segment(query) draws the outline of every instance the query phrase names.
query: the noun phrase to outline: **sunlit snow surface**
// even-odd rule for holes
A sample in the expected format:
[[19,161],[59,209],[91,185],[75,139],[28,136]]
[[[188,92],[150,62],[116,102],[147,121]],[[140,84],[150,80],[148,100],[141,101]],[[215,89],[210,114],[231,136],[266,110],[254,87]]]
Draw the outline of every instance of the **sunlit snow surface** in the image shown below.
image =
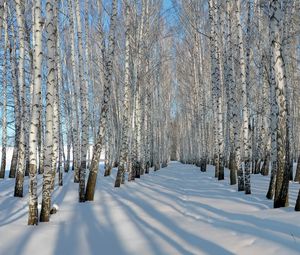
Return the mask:
[[[176,162],[171,162],[168,167],[141,177],[134,182],[127,183],[118,189],[113,188],[115,169],[111,177],[103,177],[103,164],[98,177],[97,189],[94,202],[78,203],[78,184],[74,184],[72,171],[64,176],[64,187],[56,186],[53,196],[53,202],[59,206],[58,212],[51,216],[51,223],[41,223],[36,227],[27,227],[27,177],[25,187],[26,195],[22,198],[13,198],[14,183],[13,179],[0,180],[0,255],[43,254],[67,255],[98,254],[110,255],[185,254],[214,254],[218,255],[235,254],[289,254],[300,254],[300,213],[293,210],[300,183],[290,183],[290,207],[282,209],[272,209],[272,202],[264,198],[268,186],[269,178],[258,175],[252,175],[252,195],[246,195],[236,191],[237,187],[229,185],[228,170],[224,181],[217,181],[214,177],[213,167],[209,167],[208,173],[201,173],[197,167],[183,164]],[[41,190],[41,180],[39,176],[39,193]]]

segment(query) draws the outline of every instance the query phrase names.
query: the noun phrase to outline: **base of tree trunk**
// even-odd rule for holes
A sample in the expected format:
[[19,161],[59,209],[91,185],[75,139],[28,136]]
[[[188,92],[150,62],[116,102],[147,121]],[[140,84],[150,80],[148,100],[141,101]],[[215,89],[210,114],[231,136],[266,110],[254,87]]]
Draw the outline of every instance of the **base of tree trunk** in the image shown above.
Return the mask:
[[158,171],[160,168],[160,163],[158,161],[154,166],[154,171]]
[[61,171],[59,174],[59,184],[58,182],[59,186],[63,186],[63,174]]
[[13,154],[11,164],[9,175],[9,178],[15,178],[16,176],[17,163],[18,151],[16,144],[13,151]]
[[263,164],[261,170],[261,174],[264,176],[268,176],[269,174],[269,161],[268,157],[265,157],[264,162],[263,160]]
[[38,210],[37,203],[32,204],[34,205],[29,205],[29,210],[28,225],[38,225]]
[[121,180],[121,184],[125,184],[125,171],[123,171]]
[[111,165],[106,165],[105,168],[104,177],[110,176],[111,175],[112,167]]
[[230,169],[230,185],[235,185],[237,182],[236,176],[236,172],[233,168],[231,171]]
[[93,201],[94,199],[94,195],[96,183],[97,177],[97,172],[93,171],[90,171],[87,184],[86,187],[85,200],[88,201]]
[[166,161],[165,160],[162,164],[162,168],[166,168],[168,165]]
[[296,199],[295,211],[300,211],[300,188],[299,190],[297,200]]
[[145,174],[149,174],[150,168],[150,162],[147,162],[145,166]]
[[238,177],[238,189],[239,193],[241,191],[245,191],[245,185],[244,178],[244,174],[242,169],[238,169],[237,173]]

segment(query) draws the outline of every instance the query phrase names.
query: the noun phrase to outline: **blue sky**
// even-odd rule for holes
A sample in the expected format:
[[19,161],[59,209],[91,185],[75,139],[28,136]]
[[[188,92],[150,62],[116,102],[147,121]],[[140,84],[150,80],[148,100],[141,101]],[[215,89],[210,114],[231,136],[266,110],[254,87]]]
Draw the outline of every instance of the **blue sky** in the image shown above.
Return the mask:
[[172,5],[172,1],[170,0],[164,0],[163,3],[164,1],[163,5],[164,3],[164,9],[169,9]]

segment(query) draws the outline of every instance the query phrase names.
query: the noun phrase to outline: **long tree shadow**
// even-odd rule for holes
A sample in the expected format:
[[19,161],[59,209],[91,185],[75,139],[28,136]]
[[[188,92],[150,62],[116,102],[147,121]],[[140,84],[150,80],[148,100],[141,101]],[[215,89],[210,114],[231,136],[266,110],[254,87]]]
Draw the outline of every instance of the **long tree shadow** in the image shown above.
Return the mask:
[[10,239],[11,242],[5,243],[1,243],[0,248],[0,254],[7,255],[5,254],[14,255],[23,255],[21,254],[27,255],[26,252],[26,247],[29,243],[29,240],[34,236],[36,229],[34,229],[35,227],[30,226],[16,239]]
[[[0,226],[8,225],[9,224],[17,221],[18,220],[23,218],[28,212],[26,209],[28,206],[27,202],[28,200],[28,190],[27,183],[24,183],[24,195],[22,198],[14,197],[12,195],[12,190],[7,198],[1,201],[0,206],[1,215],[0,216]],[[64,186],[58,186],[56,185],[54,189],[52,197],[53,197],[53,203],[57,203],[60,204],[63,200],[68,190],[68,188]],[[38,197],[41,197],[42,189],[42,182],[39,182],[37,187],[38,191]],[[70,184],[69,182],[71,177],[71,175],[64,175],[64,182]],[[26,224],[26,221],[23,223]]]
[[[105,225],[99,223],[98,217],[101,215],[96,215],[93,209],[94,204],[87,203],[77,206],[76,211],[71,219],[68,219],[74,224],[60,224],[60,230],[58,231],[58,235],[55,247],[55,251],[54,254],[99,254],[105,251],[110,251],[109,254],[128,254],[127,252],[118,240],[118,237],[114,231],[109,227]],[[85,243],[84,247],[89,250],[83,249],[83,244]]]
[[[237,231],[236,232],[250,235],[258,237],[258,238],[268,240],[275,243],[279,243],[285,246],[290,249],[294,249],[295,251],[299,252],[300,248],[300,244],[295,242],[294,236],[300,240],[300,231],[299,227],[286,223],[283,226],[283,223],[265,218],[264,219],[260,218],[247,214],[242,214],[227,212],[216,208],[206,204],[202,204],[198,202],[194,204],[198,206],[205,209],[213,214],[218,215],[225,217],[228,221],[223,220],[219,218],[214,217],[211,224],[218,228],[220,228]],[[287,236],[291,236],[290,240],[285,239],[279,236],[285,233]]]
[[[232,213],[198,202],[192,201],[186,201],[184,202],[195,206],[192,208],[202,208],[213,213],[215,215],[228,218],[228,222],[215,217],[213,221],[214,226],[232,230],[233,229],[237,232],[248,234],[255,236],[274,242],[278,242],[287,247],[298,251],[300,247],[296,245],[294,239],[291,237],[293,236],[300,238],[300,231],[298,227],[290,224],[284,224],[283,228],[283,223],[273,220],[267,219],[263,219],[250,215],[246,214]],[[146,191],[143,195],[144,199],[142,200],[136,195],[131,194],[127,196],[129,196],[131,201],[143,208],[148,212],[155,218],[161,218],[160,222],[167,222],[168,224],[168,219],[160,216],[156,213],[153,207],[147,204],[145,197],[150,196]],[[145,186],[152,190],[156,190],[158,196],[169,196],[171,201],[172,199],[176,203],[181,200],[176,195],[176,193],[165,192],[160,189],[156,189],[155,185],[148,184],[149,186],[143,183],[139,182],[138,185]],[[290,242],[289,240],[279,238],[276,234],[271,234],[273,232],[280,234],[284,233],[289,236],[291,236]],[[239,221],[249,223],[254,226],[242,225],[239,222]],[[236,198],[237,202],[241,202],[240,198]],[[245,203],[250,204],[250,201],[246,200]],[[259,203],[254,203],[255,206],[259,206]],[[198,213],[203,213],[203,212],[195,210]],[[264,205],[262,209],[267,209]],[[222,196],[217,196],[221,199],[222,199]],[[178,195],[182,194],[180,191]],[[168,227],[172,225],[169,223]],[[264,229],[261,229],[263,225]],[[208,222],[204,221],[206,223]]]
[[222,192],[217,188],[210,190],[208,195],[205,191],[201,191],[201,189],[192,191],[191,189],[187,192],[180,190],[178,187],[175,194],[174,189],[170,192],[166,191],[163,187],[164,186],[156,187],[157,185],[148,180],[144,182],[138,182],[138,185],[142,187],[150,190],[155,191],[163,195],[171,197],[175,200],[184,200],[180,197],[185,195],[192,198],[197,196],[205,198],[225,200],[231,200],[235,202],[242,203],[246,205],[252,205],[258,209],[268,209],[272,207],[272,202],[266,199],[261,199],[253,197],[248,197],[243,194],[239,195],[236,193],[231,192],[226,189],[221,189]]
[[[165,228],[169,229],[173,233],[175,238],[184,238],[184,241],[189,245],[202,251],[211,254],[221,254],[228,255],[233,253],[218,245],[208,240],[203,239],[196,235],[186,231],[180,227],[172,220],[161,212],[160,212],[150,205],[144,200],[136,196],[127,193],[126,194],[132,203],[133,203],[146,213],[153,219],[159,222]],[[139,224],[141,224],[146,228],[150,229],[157,235],[164,240],[177,249],[180,254],[193,254],[183,247],[184,244],[176,243],[172,237],[165,233],[159,228],[156,228],[152,225],[148,223],[143,219],[129,206],[122,201],[128,199],[122,195],[122,193],[115,194],[111,194],[122,204],[127,211],[133,221]]]

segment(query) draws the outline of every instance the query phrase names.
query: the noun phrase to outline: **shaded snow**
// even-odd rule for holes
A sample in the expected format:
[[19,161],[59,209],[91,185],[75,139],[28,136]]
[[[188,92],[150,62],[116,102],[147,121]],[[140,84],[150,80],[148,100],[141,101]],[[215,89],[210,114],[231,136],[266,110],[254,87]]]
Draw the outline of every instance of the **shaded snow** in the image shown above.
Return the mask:
[[[78,203],[78,186],[72,182],[74,174],[70,173],[64,176],[64,187],[56,187],[53,196],[53,202],[59,206],[58,212],[51,216],[51,223],[41,223],[36,227],[27,227],[27,195],[22,199],[13,197],[14,180],[0,180],[0,255],[41,254],[45,255],[86,254],[134,255],[161,254],[214,254],[218,255],[235,254],[300,254],[300,223],[299,212],[293,211],[299,184],[291,182],[290,193],[290,208],[272,209],[272,202],[264,198],[268,186],[269,178],[258,175],[252,175],[252,195],[245,195],[236,191],[236,186],[229,186],[228,170],[224,181],[217,181],[214,177],[213,167],[209,167],[208,172],[203,173],[193,166],[172,162],[169,166],[133,182],[127,183],[119,189],[113,188],[115,169],[111,177],[103,178],[103,164],[98,178],[97,189],[94,202]],[[39,181],[39,191],[41,188],[41,181]]]

